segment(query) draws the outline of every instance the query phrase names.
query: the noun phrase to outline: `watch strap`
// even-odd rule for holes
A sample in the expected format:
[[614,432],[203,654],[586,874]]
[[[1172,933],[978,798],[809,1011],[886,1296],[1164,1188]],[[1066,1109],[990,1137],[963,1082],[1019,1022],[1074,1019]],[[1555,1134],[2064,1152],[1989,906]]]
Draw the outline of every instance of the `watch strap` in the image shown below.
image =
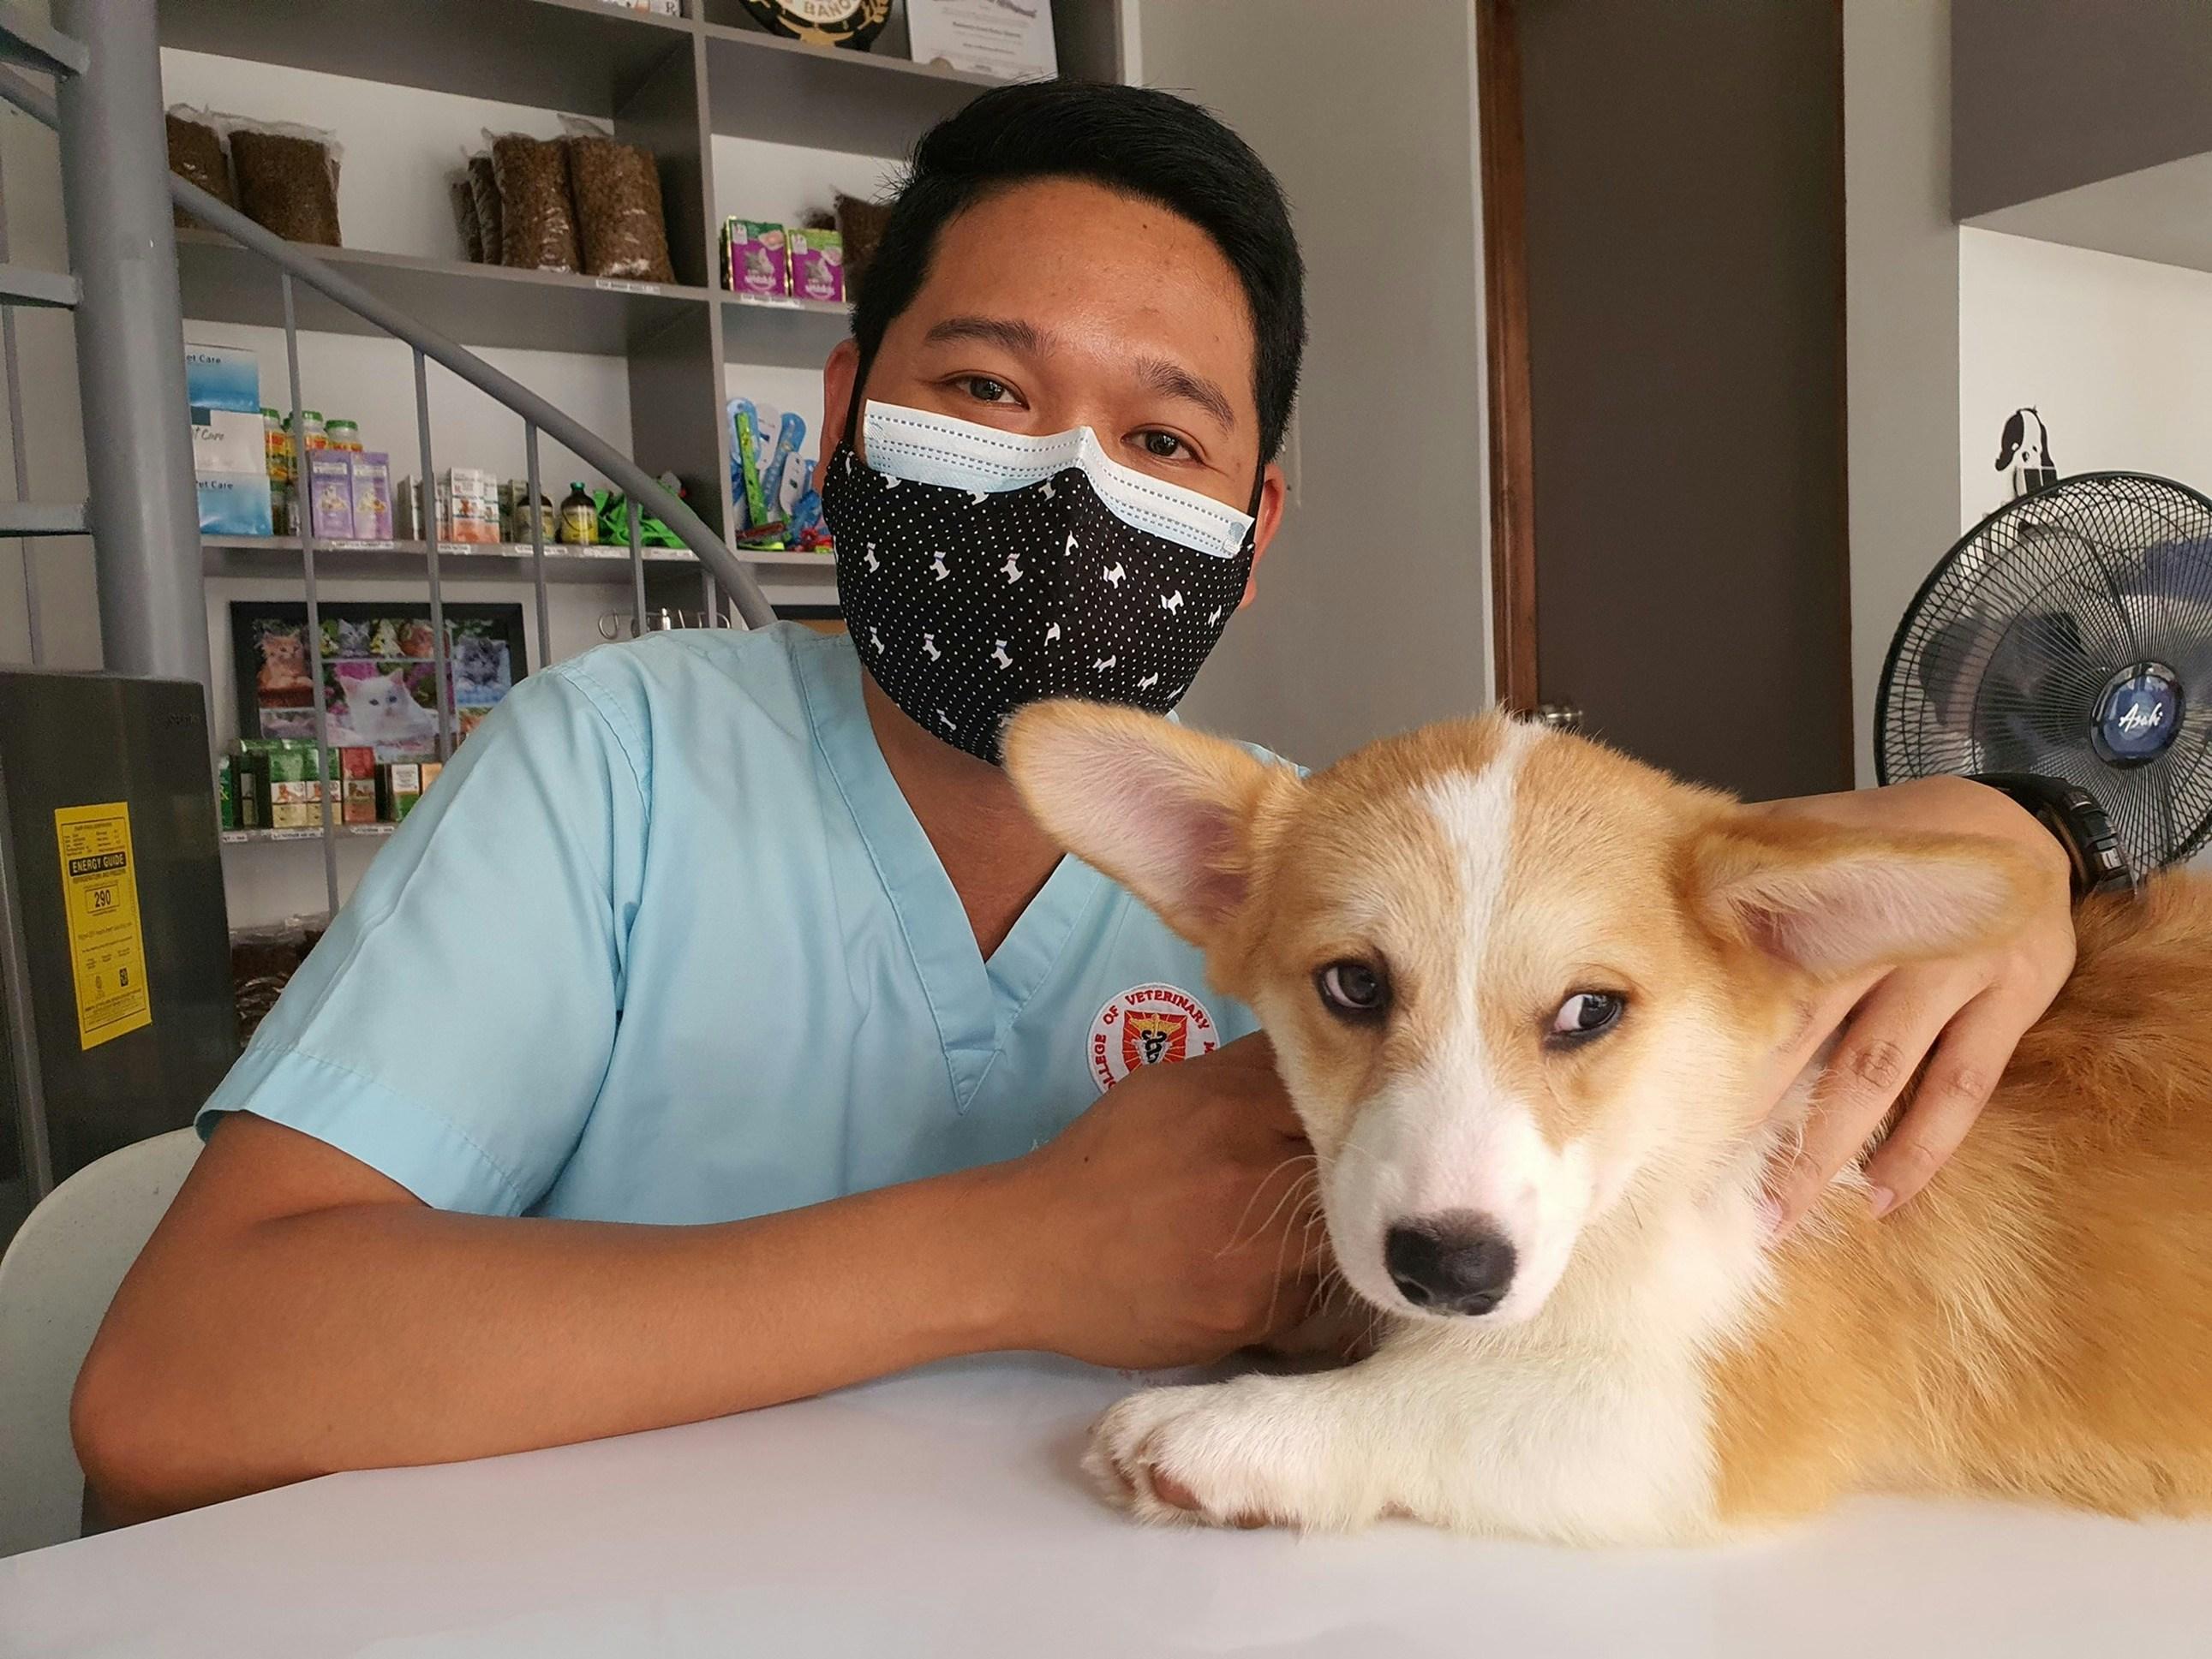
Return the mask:
[[2001,792],[2038,818],[2065,849],[2071,866],[2073,896],[2076,902],[2092,894],[2130,891],[2136,884],[2106,810],[2088,790],[2068,781],[2040,774],[1998,772],[1969,775],[1972,780]]

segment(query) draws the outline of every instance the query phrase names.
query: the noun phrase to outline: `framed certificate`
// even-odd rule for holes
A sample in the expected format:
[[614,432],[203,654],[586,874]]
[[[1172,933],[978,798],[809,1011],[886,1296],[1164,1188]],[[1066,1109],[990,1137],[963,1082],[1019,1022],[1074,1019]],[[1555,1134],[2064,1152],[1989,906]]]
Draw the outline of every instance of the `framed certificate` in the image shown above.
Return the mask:
[[911,57],[916,63],[933,63],[1010,81],[1049,78],[1058,72],[1050,0],[908,0]]

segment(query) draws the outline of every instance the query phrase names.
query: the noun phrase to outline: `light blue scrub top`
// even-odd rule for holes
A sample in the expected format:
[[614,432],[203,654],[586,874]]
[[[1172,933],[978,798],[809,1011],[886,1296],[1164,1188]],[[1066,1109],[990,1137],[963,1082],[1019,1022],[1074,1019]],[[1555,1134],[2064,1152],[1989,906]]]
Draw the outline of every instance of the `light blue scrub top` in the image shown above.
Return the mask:
[[[709,1223],[771,1212],[1022,1154],[1059,1132],[1101,1094],[1100,1070],[1198,1052],[1256,1028],[1250,1013],[1206,989],[1200,957],[1117,885],[1065,859],[987,964],[949,879],[882,758],[862,706],[860,665],[848,641],[786,625],[762,632],[679,631],[592,652],[528,678],[468,742],[396,835],[198,1119],[246,1109],[331,1143],[441,1208],[660,1223]],[[1146,1028],[1134,1042],[1122,1017],[1133,1005]]]

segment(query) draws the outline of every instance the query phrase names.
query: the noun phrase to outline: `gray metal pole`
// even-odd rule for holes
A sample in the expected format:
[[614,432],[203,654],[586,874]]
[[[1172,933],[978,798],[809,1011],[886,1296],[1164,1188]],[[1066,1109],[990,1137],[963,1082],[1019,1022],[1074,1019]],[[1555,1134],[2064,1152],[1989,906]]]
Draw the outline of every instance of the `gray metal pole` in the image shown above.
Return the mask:
[[155,6],[103,0],[55,0],[55,24],[89,49],[89,70],[58,86],[61,151],[71,264],[83,287],[75,325],[104,662],[110,672],[191,679],[211,686],[197,495],[188,422],[179,282],[171,212]]

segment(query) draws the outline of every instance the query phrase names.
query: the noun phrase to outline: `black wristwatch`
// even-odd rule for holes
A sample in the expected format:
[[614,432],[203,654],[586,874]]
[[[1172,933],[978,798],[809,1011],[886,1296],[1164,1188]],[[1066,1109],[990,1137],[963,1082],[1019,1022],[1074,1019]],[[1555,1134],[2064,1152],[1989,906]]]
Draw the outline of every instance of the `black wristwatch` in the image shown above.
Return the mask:
[[2071,865],[2073,896],[2076,902],[2091,894],[2131,891],[2136,884],[2106,812],[2088,790],[2063,780],[2032,773],[1969,774],[1973,781],[2000,791],[2037,817],[2064,847]]

